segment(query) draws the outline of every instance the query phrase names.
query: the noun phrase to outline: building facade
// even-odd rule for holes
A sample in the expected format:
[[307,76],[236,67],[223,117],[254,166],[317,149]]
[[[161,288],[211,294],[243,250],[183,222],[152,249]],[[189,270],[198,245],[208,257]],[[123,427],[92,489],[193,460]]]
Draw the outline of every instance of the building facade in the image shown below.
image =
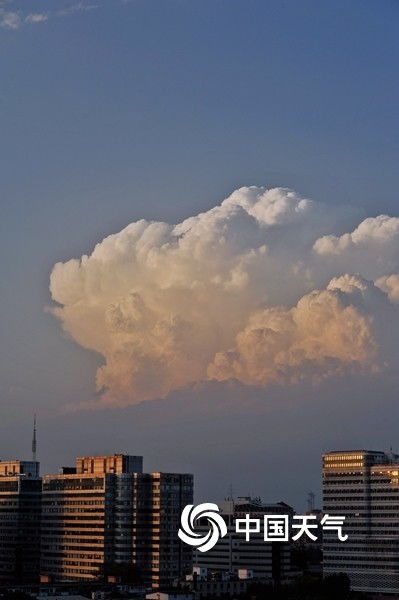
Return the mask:
[[182,508],[193,499],[193,477],[187,474],[142,473],[142,458],[116,455],[109,457],[86,457],[77,459],[75,469],[63,469],[63,474],[43,476],[42,507],[42,526],[41,573],[44,580],[63,581],[90,580],[100,576],[105,567],[116,565],[132,566],[145,582],[155,588],[166,585],[192,570],[192,550],[180,542],[177,535]]
[[148,474],[135,475],[135,480],[133,520],[134,552],[134,563],[142,574],[144,581],[148,582],[155,588],[163,587],[192,572],[192,551],[191,547],[181,542],[177,535],[180,524],[181,512],[186,505],[193,503],[193,476],[189,474],[152,473]]
[[0,461],[0,583],[30,583],[38,581],[40,561],[40,525],[41,503],[41,481],[39,477],[39,463],[31,461]]
[[330,452],[323,455],[323,512],[330,515],[346,516],[344,532],[349,536],[347,542],[339,542],[335,531],[323,531],[323,570],[325,574],[344,572],[348,574],[353,589],[358,591],[393,594],[399,594],[399,457],[395,455],[364,450]]
[[[236,518],[243,518],[249,513],[251,518],[262,519],[266,515],[288,515],[291,519],[293,515],[293,509],[285,503],[266,504],[257,499],[253,499],[249,497],[243,497],[232,500],[228,500],[218,504],[219,510],[227,525],[227,535],[219,540],[213,548],[204,554],[197,550],[194,554],[194,562],[196,567],[205,569],[209,572],[226,572],[237,574],[242,570],[252,571],[253,577],[276,582],[282,581],[289,573],[291,566],[291,549],[289,542],[265,542],[263,532],[252,533],[248,542],[242,533],[236,532],[235,523]],[[208,529],[206,521],[200,525],[204,525],[204,533]],[[202,531],[200,526],[197,531]]]
[[47,475],[43,477],[42,498],[41,551],[41,575],[43,580],[62,581],[87,580],[99,576],[103,564],[111,562],[113,557],[113,525],[115,476],[111,474],[94,475],[90,474],[70,474],[66,475]]

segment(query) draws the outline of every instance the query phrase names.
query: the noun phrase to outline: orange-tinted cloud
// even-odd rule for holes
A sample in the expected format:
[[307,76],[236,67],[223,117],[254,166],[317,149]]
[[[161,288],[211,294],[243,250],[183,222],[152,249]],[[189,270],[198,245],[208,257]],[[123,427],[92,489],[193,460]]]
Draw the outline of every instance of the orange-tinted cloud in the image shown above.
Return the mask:
[[[90,255],[54,265],[49,289],[57,306],[52,310],[70,336],[81,345],[102,355],[105,361],[97,373],[96,382],[101,404],[125,405],[165,396],[171,391],[198,381],[236,379],[250,385],[266,385],[270,382],[294,383],[302,379],[317,380],[350,370],[379,368],[383,343],[379,320],[389,302],[388,297],[371,282],[345,273],[362,272],[362,255],[358,247],[364,245],[366,277],[384,277],[388,262],[391,274],[399,269],[399,233],[394,221],[365,220],[352,234],[337,235],[333,211],[283,188],[271,189],[251,187],[238,189],[218,206],[175,225],[159,222],[138,221],[101,241]],[[367,255],[367,249],[379,244],[380,256]],[[334,228],[330,236],[325,236],[328,226]]]

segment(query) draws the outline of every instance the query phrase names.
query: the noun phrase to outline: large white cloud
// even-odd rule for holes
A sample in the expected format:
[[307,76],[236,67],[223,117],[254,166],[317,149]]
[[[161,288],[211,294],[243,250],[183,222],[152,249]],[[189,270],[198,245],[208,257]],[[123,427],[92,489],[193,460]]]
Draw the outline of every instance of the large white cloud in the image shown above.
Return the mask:
[[[172,390],[206,379],[237,379],[249,385],[266,385],[271,382],[293,383],[305,378],[317,380],[350,370],[379,369],[386,363],[384,315],[395,308],[386,293],[390,284],[381,279],[399,270],[399,220],[383,216],[364,220],[351,235],[335,231],[338,212],[300,196],[291,190],[248,187],[237,190],[217,207],[175,225],[141,220],[106,238],[96,246],[90,255],[54,265],[49,289],[58,305],[53,310],[73,340],[105,357],[97,375],[97,387],[101,394],[99,402],[124,405],[167,395]],[[353,273],[358,272],[368,279],[378,279],[377,286]]]
[[325,235],[316,240],[314,244],[314,251],[319,257],[324,259],[326,265],[335,265],[339,269],[344,268],[352,272],[360,272],[369,279],[374,279],[384,274],[394,272],[399,269],[399,218],[380,215],[373,218],[366,218],[351,232],[340,236],[332,235]]
[[271,381],[294,383],[309,377],[315,380],[340,373],[347,368],[372,368],[377,346],[373,336],[373,318],[357,306],[358,302],[356,295],[358,287],[354,287],[355,292],[346,289],[333,280],[326,290],[316,290],[302,297],[293,308],[275,307],[257,311],[250,316],[248,324],[237,336],[234,349],[228,352],[219,352],[208,369],[208,375],[221,380],[235,378],[247,384],[265,384]]

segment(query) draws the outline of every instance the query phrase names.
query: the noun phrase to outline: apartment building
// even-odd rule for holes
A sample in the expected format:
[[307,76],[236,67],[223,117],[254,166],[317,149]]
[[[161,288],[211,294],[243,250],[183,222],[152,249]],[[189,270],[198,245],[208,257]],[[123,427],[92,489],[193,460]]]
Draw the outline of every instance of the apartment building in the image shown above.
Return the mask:
[[399,594],[399,459],[397,455],[365,450],[351,450],[329,452],[323,455],[323,504],[324,514],[346,516],[345,533],[349,536],[347,542],[340,542],[335,532],[324,530],[323,543],[323,570],[325,574],[344,572],[348,574],[353,589],[357,591],[391,594]]
[[169,585],[174,579],[192,571],[192,549],[183,545],[177,537],[181,511],[186,504],[192,502],[193,492],[193,475],[184,474],[156,473],[142,474],[142,458],[123,455],[106,456],[77,458],[75,469],[67,468],[60,475],[47,475],[43,477],[42,505],[42,521],[41,572],[43,579],[58,581],[90,580],[99,577],[105,565],[121,564],[135,567],[145,583],[157,588],[163,585]]
[[39,477],[39,463],[35,461],[0,461],[0,583],[21,583],[38,581],[40,557],[40,522],[41,500],[41,481]]
[[47,475],[43,477],[42,496],[41,549],[41,575],[43,580],[65,581],[84,580],[98,577],[103,564],[111,562],[113,558],[113,528],[115,475],[104,473],[100,475],[85,474]]
[[181,512],[186,505],[193,503],[193,476],[189,474],[159,473],[135,475],[134,508],[133,512],[134,560],[145,581],[149,582],[155,588],[166,586],[192,571],[192,549],[180,541],[177,535],[180,524]]

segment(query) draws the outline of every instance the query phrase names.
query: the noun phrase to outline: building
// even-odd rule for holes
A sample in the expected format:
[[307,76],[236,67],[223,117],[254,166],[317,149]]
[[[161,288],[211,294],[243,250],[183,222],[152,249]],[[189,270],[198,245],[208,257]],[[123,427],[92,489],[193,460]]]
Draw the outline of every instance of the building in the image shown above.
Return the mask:
[[177,535],[180,524],[181,512],[186,505],[193,503],[193,476],[188,474],[156,473],[135,475],[134,508],[133,515],[134,556],[134,563],[142,574],[145,581],[149,582],[155,589],[170,585],[170,583],[192,572],[192,548],[180,541]]
[[193,475],[158,473],[142,474],[142,458],[123,455],[106,456],[77,458],[75,468],[63,468],[62,474],[43,476],[41,570],[42,578],[51,581],[70,581],[95,579],[114,565],[124,565],[136,570],[145,582],[157,589],[192,570],[192,549],[183,545],[177,537],[181,511],[186,504],[192,502],[193,492]]
[[0,583],[33,583],[38,580],[40,557],[40,522],[41,500],[41,481],[39,477],[39,463],[35,461],[0,461]]
[[99,577],[105,565],[132,563],[133,536],[132,528],[133,516],[133,476],[136,468],[138,473],[142,473],[142,457],[117,454],[112,456],[78,457],[74,468],[63,468],[59,475],[47,475],[43,477],[42,498],[41,567],[42,578],[57,581],[89,580]]
[[220,571],[209,571],[205,568],[194,567],[192,575],[186,576],[185,587],[192,591],[195,595],[196,600],[201,600],[202,598],[229,597],[237,597],[247,593],[248,589],[253,583],[253,572],[246,569],[239,569],[236,573]]
[[[252,533],[249,542],[242,533],[236,532],[235,523],[236,518],[244,518],[247,513],[252,518],[257,518],[263,520],[264,515],[288,515],[291,519],[293,515],[293,509],[285,503],[265,504],[258,498],[240,497],[233,500],[228,500],[219,504],[219,512],[226,522],[228,534],[220,539],[212,549],[205,553],[195,550],[194,559],[195,566],[214,573],[219,572],[228,572],[238,575],[241,570],[251,571],[254,577],[276,582],[282,581],[289,574],[291,551],[289,542],[265,542],[263,532]],[[204,527],[204,533],[208,529],[206,521],[200,524]],[[201,526],[197,530],[201,532]]]
[[353,590],[358,591],[392,594],[399,594],[399,457],[396,455],[364,450],[330,452],[323,455],[323,503],[324,513],[331,515],[341,515],[346,517],[344,531],[349,537],[346,542],[339,542],[335,531],[323,531],[323,574],[329,574],[343,572],[348,574]]
[[32,478],[36,479],[39,478],[39,474],[40,466],[37,461],[25,461],[15,460],[13,461],[0,461],[0,477],[7,476],[24,476],[27,478]]
[[174,592],[156,592],[145,595],[146,600],[193,600],[194,597],[192,593]]
[[113,542],[114,534],[113,521],[115,494],[115,476],[110,474],[95,475],[89,474],[65,474],[43,476],[42,499],[41,547],[41,564],[40,571],[43,581],[74,581],[78,579],[85,580],[98,577],[103,564],[111,562],[113,558]]
[[124,454],[113,454],[115,455],[107,456],[79,457],[76,460],[76,473],[80,474],[89,473],[94,474],[113,473],[117,474],[134,473],[143,473],[143,456],[132,456]]

